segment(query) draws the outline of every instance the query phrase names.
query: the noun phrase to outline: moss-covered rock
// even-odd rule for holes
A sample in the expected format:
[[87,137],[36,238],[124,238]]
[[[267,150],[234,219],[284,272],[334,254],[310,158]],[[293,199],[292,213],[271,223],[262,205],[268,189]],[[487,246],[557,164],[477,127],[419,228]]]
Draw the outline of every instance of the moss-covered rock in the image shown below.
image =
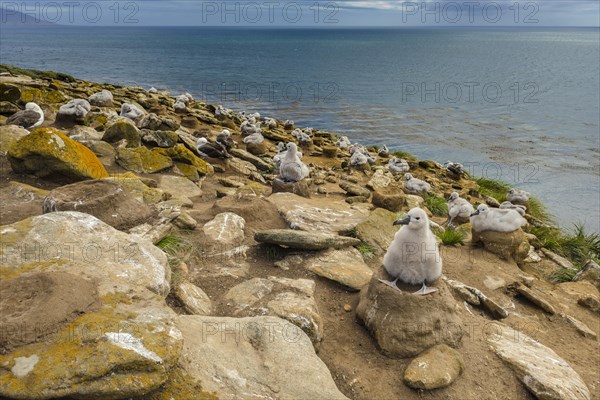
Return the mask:
[[179,137],[177,133],[173,131],[167,131],[142,129],[142,140],[146,143],[160,147],[166,148],[171,147],[175,145],[179,139]]
[[19,88],[13,85],[2,83],[0,83],[0,101],[14,102],[19,100],[21,96],[21,92]]
[[104,141],[110,143],[114,143],[124,139],[127,141],[127,147],[139,147],[141,144],[141,133],[132,121],[126,118],[119,118],[118,120],[107,128],[102,139]]
[[173,161],[167,156],[160,152],[164,149],[157,148],[150,150],[142,146],[143,147],[131,148],[121,148],[117,149],[117,163],[125,169],[138,173],[154,173],[164,170],[173,166]]
[[57,90],[49,89],[44,90],[36,88],[29,86],[25,87],[22,87],[20,100],[24,103],[32,102],[41,103],[49,103],[53,104],[65,102],[67,99],[64,94]]
[[8,158],[14,171],[18,173],[34,174],[40,177],[54,177],[68,181],[78,181],[88,179],[96,179],[108,177],[107,171],[94,153],[83,145],[71,139],[60,131],[50,128],[39,128],[34,130],[28,135],[18,140],[8,151]]
[[[178,144],[173,147],[168,148],[154,149],[159,153],[172,159],[177,165],[181,172],[183,163],[192,166],[200,176],[208,175],[212,170],[211,166],[197,156],[182,144]],[[190,171],[190,168],[186,169]]]
[[23,137],[27,136],[29,133],[26,129],[13,125],[8,125],[4,126],[0,126],[0,151],[6,153],[13,144]]

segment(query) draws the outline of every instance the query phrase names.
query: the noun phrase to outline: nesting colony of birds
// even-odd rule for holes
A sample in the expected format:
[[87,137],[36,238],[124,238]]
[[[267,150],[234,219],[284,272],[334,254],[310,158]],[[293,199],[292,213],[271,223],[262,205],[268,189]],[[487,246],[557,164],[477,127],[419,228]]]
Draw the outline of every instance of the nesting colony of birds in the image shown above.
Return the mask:
[[[66,188],[64,180],[83,192],[93,190],[95,182],[136,183],[115,191],[136,193],[137,199],[111,203],[106,219],[144,212],[150,215],[122,232],[158,244],[170,234],[184,231],[206,253],[195,258],[190,255],[176,260],[177,276],[213,305],[212,311],[200,311],[188,304],[180,280],[167,283],[169,306],[178,314],[204,313],[227,318],[276,316],[299,327],[312,353],[316,348],[330,369],[350,373],[339,361],[339,352],[345,353],[356,377],[350,382],[337,376],[339,398],[421,398],[434,388],[456,398],[485,376],[481,369],[468,366],[488,359],[489,343],[461,347],[460,337],[440,335],[441,323],[429,324],[430,319],[458,318],[483,324],[492,319],[513,326],[535,306],[555,316],[574,312],[536,294],[531,288],[548,288],[547,280],[528,265],[541,262],[562,262],[530,232],[532,227],[546,227],[546,223],[532,216],[531,194],[515,187],[502,194],[502,202],[485,194],[459,163],[419,160],[384,143],[359,143],[345,136],[250,111],[239,111],[198,101],[189,93],[173,95],[166,90],[116,87],[75,80],[68,82],[30,81],[6,76],[1,93],[20,93],[4,103],[4,117],[0,117],[3,155],[13,170],[0,187],[0,192],[21,179],[53,189]],[[411,379],[412,369],[402,359],[411,358],[415,365],[430,365],[422,358],[442,344],[458,349],[450,354],[458,367],[448,372],[450,361],[427,371],[426,381],[440,369],[444,375],[432,383]],[[94,191],[63,203],[50,196],[25,217],[81,210],[99,217],[102,207],[86,207]],[[516,397],[538,389],[503,364],[507,357],[492,362],[504,382],[522,382],[495,392],[500,398],[504,389]],[[352,345],[324,341],[334,323],[343,324],[342,334]],[[268,397],[296,383],[260,385],[263,397]],[[444,232],[465,232],[460,242],[444,245]],[[411,317],[428,327],[424,332],[404,331]],[[448,247],[470,256],[469,261],[448,257]],[[371,382],[382,374],[391,378],[384,390]],[[535,322],[550,330],[554,321],[535,317]],[[31,140],[37,136],[47,141],[39,149]],[[248,304],[235,304],[249,289]],[[20,210],[24,203],[16,200],[7,206]],[[52,103],[39,87],[53,92]],[[464,367],[460,352],[471,358]],[[574,377],[567,385],[582,387]],[[209,254],[213,249],[219,257],[216,263]],[[138,204],[124,211],[121,204]],[[576,311],[581,320],[587,310]],[[472,255],[475,248],[486,256]],[[403,375],[402,383],[395,380],[397,374]],[[281,285],[293,288],[281,293]],[[397,370],[387,371],[391,362]]]

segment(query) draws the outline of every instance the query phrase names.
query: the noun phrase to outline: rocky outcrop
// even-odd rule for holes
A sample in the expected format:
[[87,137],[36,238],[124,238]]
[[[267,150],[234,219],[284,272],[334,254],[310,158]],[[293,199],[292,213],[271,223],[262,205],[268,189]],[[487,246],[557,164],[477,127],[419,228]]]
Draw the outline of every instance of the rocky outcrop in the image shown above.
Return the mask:
[[510,366],[521,381],[537,398],[557,400],[587,400],[592,399],[589,390],[578,374],[572,369],[570,365],[552,350],[521,332],[517,332],[503,324],[497,323],[495,330],[489,330],[490,334],[486,336],[487,341],[495,353]]
[[132,148],[139,147],[141,144],[141,133],[133,122],[129,118],[120,117],[113,123],[107,127],[103,136],[102,140],[109,143],[115,143],[125,139],[126,142],[126,146]]
[[368,286],[361,290],[359,304],[357,308],[357,316],[372,334],[384,354],[394,357],[412,357],[428,349],[437,344],[446,344],[455,348],[460,345],[463,333],[461,320],[457,311],[458,306],[444,282],[439,279],[433,286],[439,291],[425,296],[418,296],[411,294],[419,288],[399,283],[400,291],[383,284],[378,279],[390,279],[382,266],[376,269]]
[[60,187],[51,191],[44,200],[43,209],[45,213],[60,211],[76,211],[92,215],[109,225],[120,230],[125,230],[148,220],[155,216],[155,212],[145,204],[136,199],[121,185],[117,181],[103,180],[80,182]]
[[487,231],[479,232],[472,230],[473,241],[478,242],[482,242],[485,249],[493,253],[506,260],[513,260],[519,264],[528,257],[530,245],[521,229],[518,229],[512,232],[503,232]]
[[273,277],[267,279],[261,278],[254,278],[237,285],[230,289],[224,297],[232,303],[234,315],[239,316],[271,315],[283,318],[294,324],[307,334],[316,347],[323,338],[323,323],[319,313],[315,298],[315,282],[305,279],[293,279]]
[[329,233],[342,233],[352,231],[358,224],[366,219],[369,214],[368,210],[363,207],[357,206],[351,206],[346,203],[340,202],[316,200],[307,199],[290,193],[276,193],[268,197],[269,202],[275,205],[280,213],[292,229],[297,229],[314,232],[315,231]]
[[145,147],[138,147],[134,148],[117,148],[117,154],[116,159],[118,164],[127,170],[138,173],[156,173],[167,169],[173,166],[173,162],[170,158],[163,155],[159,152],[159,149],[154,149],[150,150]]
[[16,173],[34,174],[39,177],[49,177],[72,182],[88,179],[96,179],[108,177],[108,173],[95,154],[86,147],[68,137],[60,131],[50,128],[39,128],[34,130],[28,135],[18,140],[8,151],[8,158],[13,169]]
[[11,146],[17,142],[20,139],[28,135],[29,131],[22,127],[14,125],[5,125],[0,127],[0,152],[5,153],[9,150]]
[[183,333],[184,345],[179,363],[185,372],[201,383],[204,390],[214,393],[220,399],[259,398],[301,399],[299,398],[342,400],[348,400],[336,387],[330,373],[325,365],[317,356],[308,337],[294,325],[282,319],[274,317],[232,318],[221,317],[179,316],[176,324]]
[[169,282],[171,273],[166,255],[149,241],[139,239],[119,231],[90,215],[77,212],[55,212],[26,219],[11,225],[5,225],[0,228],[2,244],[3,271],[16,273],[31,270],[42,271],[60,270],[66,272],[75,272],[86,277],[105,280],[124,281],[146,288],[165,297],[170,289]]

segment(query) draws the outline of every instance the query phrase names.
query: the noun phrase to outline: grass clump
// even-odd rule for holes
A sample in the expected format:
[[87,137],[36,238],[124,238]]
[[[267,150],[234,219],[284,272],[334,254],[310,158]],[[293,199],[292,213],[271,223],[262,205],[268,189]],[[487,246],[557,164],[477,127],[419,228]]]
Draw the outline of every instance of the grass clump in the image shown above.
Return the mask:
[[184,273],[181,269],[181,263],[186,261],[197,250],[196,247],[190,239],[178,233],[171,233],[157,243],[156,245],[167,254],[169,264],[172,270],[171,283],[173,285],[181,281],[184,277]]
[[434,195],[429,195],[424,198],[426,207],[436,216],[446,216],[448,213],[448,208],[446,200],[444,198]]
[[400,150],[398,150],[393,152],[393,155],[399,159],[412,160],[416,160],[416,157],[413,155],[407,152]]
[[13,75],[23,75],[28,76],[35,79],[55,79],[67,82],[76,82],[76,79],[70,75],[62,73],[51,71],[44,71],[25,69],[5,64],[0,64],[0,72],[8,72]]
[[575,275],[589,260],[593,260],[598,263],[600,260],[600,234],[596,233],[586,233],[583,226],[576,224],[572,229],[566,232],[561,232],[557,227],[534,227],[530,229],[530,233],[534,234],[540,241],[542,246],[566,258],[572,262],[575,268],[563,268],[551,274],[549,278],[555,282],[564,282],[571,281]]
[[356,249],[361,253],[362,257],[366,260],[371,259],[375,256],[376,248],[372,245],[368,243],[363,242],[356,246]]
[[541,201],[534,197],[530,197],[528,204],[528,213],[540,221],[544,223],[553,223],[554,219],[550,213],[549,213],[544,205]]
[[506,183],[502,181],[482,177],[475,180],[479,186],[479,191],[482,196],[489,196],[494,198],[501,203],[507,200],[507,194],[511,187]]
[[443,244],[448,246],[460,244],[463,244],[463,242],[467,236],[467,231],[463,228],[460,227],[456,228],[452,227],[448,227],[444,230],[440,229],[436,230],[435,234],[440,238]]

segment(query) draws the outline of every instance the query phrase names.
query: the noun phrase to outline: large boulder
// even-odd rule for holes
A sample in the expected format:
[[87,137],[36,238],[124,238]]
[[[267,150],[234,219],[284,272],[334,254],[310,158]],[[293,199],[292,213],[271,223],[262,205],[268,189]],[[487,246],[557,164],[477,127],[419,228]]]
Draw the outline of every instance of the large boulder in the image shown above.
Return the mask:
[[121,185],[117,181],[103,180],[80,182],[60,187],[51,191],[45,199],[43,209],[45,213],[60,211],[78,211],[92,215],[115,228],[121,230],[125,230],[153,218],[154,211],[149,207],[135,198]]
[[254,316],[267,314],[286,319],[303,330],[317,347],[323,338],[323,323],[319,313],[315,298],[315,282],[311,280],[270,277],[268,279],[260,278],[254,278],[241,283],[233,287],[226,293],[225,297],[232,308],[232,313],[236,316]]
[[178,144],[168,148],[152,149],[164,156],[169,157],[172,161],[176,170],[189,179],[193,181],[199,181],[201,177],[209,174],[213,172],[212,166],[201,159],[188,149],[182,144]]
[[351,232],[357,225],[368,217],[369,213],[367,209],[358,205],[350,205],[344,202],[332,201],[329,199],[308,199],[289,193],[276,193],[268,197],[268,201],[275,205],[282,216],[292,229],[298,229],[306,231],[328,233],[344,233]]
[[592,399],[589,390],[579,375],[568,363],[549,348],[521,332],[514,330],[508,326],[500,323],[494,323],[494,329],[485,329],[490,333],[486,334],[486,339],[492,350],[507,364],[512,368],[518,378],[538,399],[557,400],[587,400]]
[[73,99],[66,104],[60,107],[56,116],[56,123],[73,123],[83,121],[83,120],[91,109],[90,103],[84,99]]
[[524,233],[520,228],[512,232],[505,232],[485,231],[479,232],[472,229],[473,242],[482,242],[485,249],[493,253],[506,260],[512,260],[519,264],[526,259],[529,253],[530,246]]
[[22,127],[14,125],[5,125],[0,127],[0,152],[5,153],[9,150],[11,146],[17,142],[20,139],[28,135],[29,131]]
[[173,166],[173,161],[168,157],[159,152],[160,149],[157,148],[150,150],[145,147],[126,148],[118,148],[116,158],[118,164],[125,169],[138,173],[155,173],[169,168]]
[[223,317],[178,316],[177,325],[183,334],[184,345],[179,364],[195,381],[202,384],[202,389],[214,393],[219,399],[230,400],[244,398],[287,399],[315,399],[348,400],[337,388],[326,365],[316,355],[309,339],[300,329],[286,321],[275,317],[231,318]]
[[112,107],[113,103],[113,97],[112,93],[108,90],[104,89],[91,95],[88,99],[90,104],[94,106],[101,107]]
[[171,272],[166,255],[149,241],[132,236],[117,230],[93,216],[78,212],[54,212],[22,220],[14,224],[0,226],[0,236],[3,245],[0,253],[3,261],[1,268],[5,273],[24,271],[29,269],[50,270],[60,270],[84,275],[93,279],[120,281],[124,280],[133,285],[143,286],[160,295],[166,296],[170,289],[170,278]]
[[120,117],[115,122],[108,126],[102,138],[103,141],[110,143],[115,143],[125,139],[127,143],[127,147],[133,148],[141,146],[141,133],[132,121],[128,118]]
[[305,179],[297,182],[287,182],[280,178],[281,177],[277,177],[273,180],[272,187],[272,193],[290,193],[307,198],[310,198],[310,192],[308,184]]
[[458,305],[444,282],[440,278],[432,285],[439,291],[423,296],[411,294],[419,287],[398,283],[401,292],[378,281],[379,279],[390,280],[384,268],[380,266],[375,271],[368,286],[361,290],[359,303],[357,309],[357,315],[374,337],[383,353],[393,357],[412,357],[438,344],[446,344],[455,348],[460,345],[463,333],[463,325],[458,313]]
[[184,197],[191,198],[203,195],[202,194],[202,191],[198,185],[186,178],[177,176],[169,175],[161,175],[159,185],[162,190],[169,193],[174,197]]
[[406,196],[403,191],[396,187],[384,187],[382,188],[378,188],[373,194],[372,202],[375,206],[383,208],[392,212],[399,212],[404,208],[407,203]]
[[385,253],[391,244],[398,229],[398,225],[393,225],[394,221],[398,219],[398,215],[383,208],[378,208],[373,210],[367,219],[357,225],[355,230],[357,238],[371,246],[374,250],[375,254],[378,255]]
[[96,179],[108,177],[108,173],[95,154],[85,146],[71,139],[61,132],[50,128],[39,128],[34,130],[28,135],[18,140],[9,150],[7,155],[13,169],[16,173],[34,174],[40,177],[51,177],[72,182],[89,179]]
[[10,181],[5,187],[0,188],[0,221],[4,224],[10,224],[31,216],[41,215],[44,200],[49,192],[46,190],[34,187],[29,185],[14,181]]
[[[2,320],[3,337],[29,339],[10,343],[9,352],[0,356],[0,397],[21,399],[86,398],[121,399],[142,396],[156,389],[168,379],[170,371],[179,357],[182,345],[181,333],[169,322],[174,316],[161,298],[140,287],[127,285],[116,276],[104,277],[98,273],[95,278],[84,276],[87,264],[78,264],[78,268],[70,267],[71,261],[64,260],[56,266],[56,272],[36,272],[1,280],[2,298],[0,302],[0,315],[12,317],[9,321]],[[31,328],[31,334],[23,335],[25,328]],[[59,271],[70,269],[67,273]]]
[[166,148],[174,146],[177,142],[179,138],[176,132],[172,131],[157,131],[142,129],[141,133],[143,142],[149,144],[154,145],[160,147]]

